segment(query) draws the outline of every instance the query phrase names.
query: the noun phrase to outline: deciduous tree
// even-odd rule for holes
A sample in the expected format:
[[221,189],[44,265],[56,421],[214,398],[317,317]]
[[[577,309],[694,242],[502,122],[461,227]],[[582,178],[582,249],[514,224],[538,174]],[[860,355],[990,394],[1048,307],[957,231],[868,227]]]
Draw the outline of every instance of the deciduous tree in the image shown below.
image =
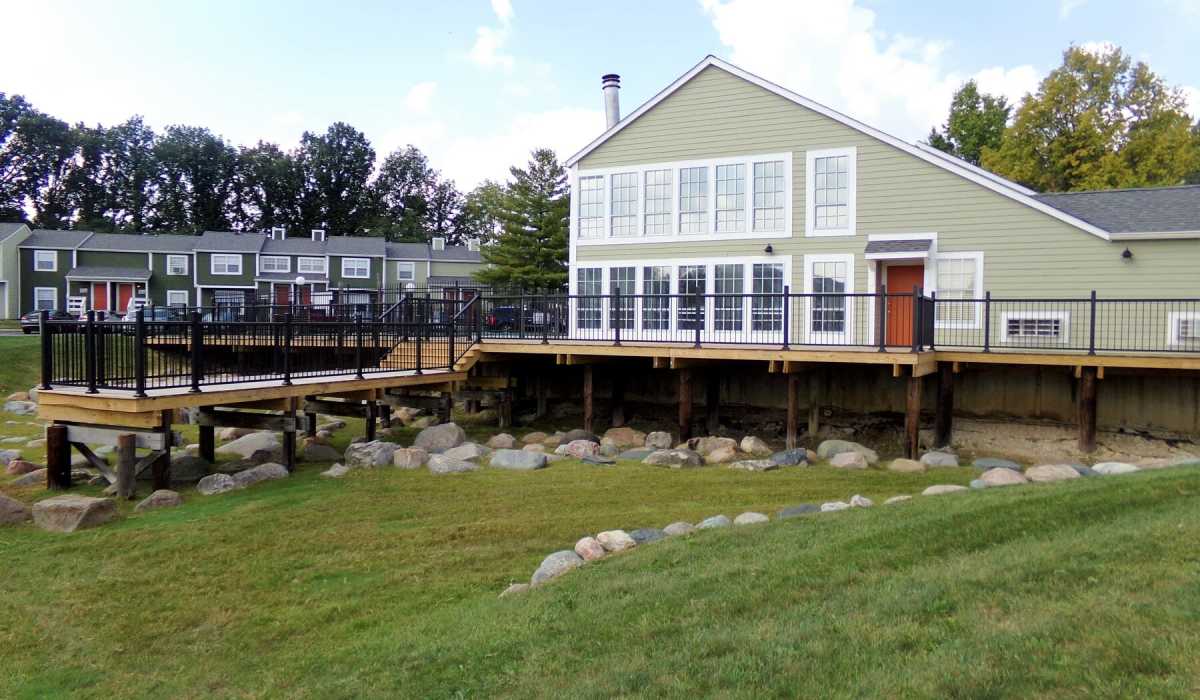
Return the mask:
[[1005,97],[980,92],[975,81],[971,79],[955,92],[947,121],[940,130],[933,128],[927,140],[928,145],[979,166],[983,148],[995,149],[999,147],[1011,110]]

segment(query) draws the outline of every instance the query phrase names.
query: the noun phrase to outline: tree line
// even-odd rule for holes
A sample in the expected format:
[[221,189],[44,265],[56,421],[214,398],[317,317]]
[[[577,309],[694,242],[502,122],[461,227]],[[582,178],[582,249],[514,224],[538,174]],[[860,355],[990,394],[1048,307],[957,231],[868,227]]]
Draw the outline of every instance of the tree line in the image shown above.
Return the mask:
[[305,234],[312,229],[325,229],[334,234],[382,236],[396,241],[423,241],[439,235],[456,244],[468,238],[488,239],[500,229],[495,209],[502,186],[490,181],[465,194],[433,168],[421,150],[410,144],[389,154],[376,166],[376,152],[364,133],[343,122],[334,123],[323,133],[304,132],[298,146],[290,151],[263,140],[250,147],[236,147],[205,127],[172,125],[157,133],[137,115],[115,126],[71,124],[36,109],[20,95],[0,94],[0,221],[26,221],[40,228],[130,232],[196,233],[205,230],[266,230],[277,226]]

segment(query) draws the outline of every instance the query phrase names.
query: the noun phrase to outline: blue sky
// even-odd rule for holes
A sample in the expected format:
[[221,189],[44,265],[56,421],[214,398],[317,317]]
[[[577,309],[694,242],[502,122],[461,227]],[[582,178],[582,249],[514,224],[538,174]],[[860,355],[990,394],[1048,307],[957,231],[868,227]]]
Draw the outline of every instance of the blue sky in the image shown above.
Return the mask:
[[434,165],[467,189],[486,177],[501,178],[534,147],[548,144],[565,158],[604,129],[598,76],[609,71],[623,75],[622,106],[626,113],[710,53],[911,141],[942,120],[953,88],[973,76],[987,89],[1017,98],[1057,64],[1066,45],[1116,43],[1188,93],[1193,110],[1200,112],[1200,0],[1049,0],[1019,3],[914,2],[899,0],[697,0],[584,3],[511,0],[430,2],[155,2],[114,0],[110,3],[2,0],[6,47],[0,63],[0,91],[23,94],[42,109],[68,120],[111,124],[140,113],[157,129],[174,122],[207,126],[238,145],[262,138],[291,148],[304,130],[323,130],[331,121],[344,120],[365,131],[381,154],[411,142],[429,154]]

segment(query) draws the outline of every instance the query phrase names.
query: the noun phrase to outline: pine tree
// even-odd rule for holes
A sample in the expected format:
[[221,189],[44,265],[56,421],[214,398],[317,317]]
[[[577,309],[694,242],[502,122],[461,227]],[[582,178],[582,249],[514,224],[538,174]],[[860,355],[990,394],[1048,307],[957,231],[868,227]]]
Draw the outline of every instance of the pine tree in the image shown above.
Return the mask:
[[504,228],[494,244],[484,249],[483,257],[492,266],[477,273],[477,278],[488,284],[529,289],[559,289],[567,282],[567,269],[569,216],[569,194],[567,188],[566,173],[551,149],[539,149],[534,151],[526,168],[511,167],[510,172],[513,179],[504,195],[499,215]]

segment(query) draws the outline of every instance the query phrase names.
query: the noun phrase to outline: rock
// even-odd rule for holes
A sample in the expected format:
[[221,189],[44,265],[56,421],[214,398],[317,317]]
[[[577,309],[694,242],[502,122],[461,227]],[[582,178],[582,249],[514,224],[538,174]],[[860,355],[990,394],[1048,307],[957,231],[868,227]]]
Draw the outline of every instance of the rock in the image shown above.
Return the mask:
[[335,462],[341,459],[342,455],[335,449],[327,445],[315,442],[311,442],[305,445],[300,455],[300,460],[307,462]]
[[728,465],[728,468],[753,472],[763,472],[778,469],[779,465],[768,459],[758,459],[756,460],[742,460]]
[[542,562],[531,578],[531,585],[535,586],[545,583],[582,565],[585,561],[572,550],[560,550],[549,555]]
[[499,597],[504,598],[509,597],[523,593],[530,589],[530,584],[522,583],[515,583],[508,586],[504,591],[500,593]]
[[500,433],[488,439],[486,446],[494,450],[499,449],[511,449],[515,448],[517,443],[515,438],[511,435],[506,433]]
[[540,443],[533,444],[527,444],[523,446],[522,450],[525,451],[537,453],[545,453],[546,449],[545,445]]
[[888,498],[884,501],[884,505],[891,505],[900,503],[908,501],[912,498],[910,495],[899,495]]
[[795,518],[804,515],[812,513],[820,512],[820,507],[813,504],[801,504],[794,506],[786,507],[777,512],[777,519],[785,520]]
[[1047,464],[1034,466],[1025,471],[1025,475],[1028,480],[1033,482],[1042,483],[1055,482],[1079,478],[1080,474],[1073,466],[1062,464]]
[[643,545],[659,541],[663,539],[667,536],[664,531],[656,528],[639,528],[629,532],[629,534],[638,545]]
[[613,444],[620,449],[626,449],[645,446],[648,435],[642,432],[627,426],[608,429],[604,434],[604,438],[612,441]]
[[643,464],[658,466],[667,466],[673,468],[681,468],[701,466],[703,462],[701,456],[694,451],[687,449],[668,449],[666,450],[657,450],[643,459]]
[[648,448],[636,448],[624,451],[618,454],[616,458],[620,460],[633,461],[641,461],[643,460],[655,451],[655,450]]
[[481,459],[491,454],[492,450],[484,446],[472,442],[468,442],[461,445],[445,450],[442,454],[451,459],[456,459],[465,461],[469,461]]
[[31,387],[28,391],[29,400],[37,403],[38,399],[39,389],[35,386],[36,387]]
[[855,442],[833,439],[835,440],[826,440],[820,443],[817,450],[818,458],[830,460],[837,455],[849,452],[854,452],[862,455],[867,465],[878,463],[878,454],[873,450]]
[[545,454],[527,450],[499,449],[492,453],[489,463],[491,467],[511,470],[522,471],[541,469],[545,467],[548,461]]
[[10,437],[6,438],[0,439],[0,443],[7,444],[15,444],[19,443],[24,444],[27,440],[27,438],[21,437]]
[[968,485],[969,489],[978,490],[988,488],[988,484],[980,479],[972,479]]
[[610,443],[606,444],[602,443],[599,452],[599,456],[609,458],[615,458],[620,454],[621,450],[615,445]]
[[831,466],[841,469],[847,469],[862,470],[868,468],[868,462],[866,458],[862,453],[850,451],[837,453],[830,460]]
[[[208,462],[196,456],[184,454],[172,456],[170,468],[170,483],[175,484],[194,484],[210,473],[210,466]],[[138,480],[147,481],[153,480],[153,473],[151,469],[146,469],[138,476]]]
[[4,403],[3,408],[4,411],[18,415],[32,415],[36,413],[37,409],[37,404],[31,401],[23,400],[9,400]]
[[21,459],[15,459],[7,463],[5,469],[5,473],[12,476],[18,476],[30,473],[45,468],[41,466]]
[[328,416],[321,416],[321,420],[325,421],[318,425],[318,430],[323,430],[332,433],[345,428],[347,424],[344,420],[338,419],[332,419]]
[[36,525],[47,531],[67,533],[100,525],[113,519],[116,515],[115,501],[108,498],[97,498],[78,495],[59,495],[37,502],[32,506],[32,516]]
[[728,527],[731,525],[731,521],[726,515],[716,515],[702,520],[696,527],[696,529],[707,529]]
[[18,391],[11,394],[6,397],[6,401],[29,401],[29,393],[24,391]]
[[220,473],[215,473],[200,479],[195,488],[200,494],[205,496],[218,494],[241,488],[238,483],[233,477],[228,474]]
[[1004,468],[1017,471],[1021,470],[1020,465],[1013,461],[1000,458],[978,458],[974,460],[973,465],[977,469],[988,470],[998,468]]
[[[888,465],[886,470],[899,473],[924,473],[928,465],[922,461],[918,461],[904,458],[893,459]],[[924,456],[927,456],[934,453],[928,453]]]
[[978,480],[982,482],[988,487],[994,487],[1023,484],[1028,483],[1028,479],[1021,473],[1007,468],[995,468],[984,472]]
[[392,465],[394,454],[400,447],[394,443],[376,440],[374,441],[351,444],[347,448],[344,455],[344,463],[352,469],[361,468],[371,468]]
[[239,488],[244,488],[263,481],[284,479],[289,477],[289,473],[283,465],[276,463],[265,463],[236,473],[231,476]]
[[480,467],[475,463],[449,458],[441,454],[431,454],[426,465],[432,474],[442,474],[463,473],[477,470]]
[[329,478],[341,478],[350,472],[351,468],[339,463],[335,463],[328,469],[320,474],[322,477]]
[[583,439],[577,439],[568,442],[560,446],[561,452],[556,451],[556,453],[564,454],[577,459],[581,459],[586,456],[594,456],[599,454],[599,443]]
[[958,467],[959,463],[956,455],[943,451],[930,451],[921,456],[920,461],[924,466],[934,468],[949,468]]
[[927,496],[942,495],[967,491],[968,488],[960,485],[948,484],[930,486],[923,491],[922,495]]
[[588,464],[597,465],[611,465],[617,463],[614,458],[602,455],[588,455],[581,458],[581,461]]
[[25,447],[32,449],[39,449],[45,447],[47,441],[43,438],[37,438],[27,442]]
[[41,468],[20,476],[9,483],[16,487],[26,487],[46,484],[47,480],[47,468]]
[[417,469],[425,466],[429,458],[429,454],[422,448],[398,448],[393,452],[392,459],[392,464],[396,467],[403,469]]
[[215,435],[216,439],[222,442],[232,441],[244,436],[256,432],[254,429],[233,427],[227,427],[217,430]]
[[769,458],[773,462],[780,466],[807,466],[808,461],[807,454],[807,450],[800,448],[796,448],[773,453]]
[[261,451],[278,452],[281,459],[282,453],[282,448],[279,437],[273,432],[260,431],[241,435],[232,441],[217,447],[216,451],[220,454],[235,454],[245,459],[250,458],[257,452]]
[[732,455],[736,453],[737,446],[737,442],[731,438],[710,436],[706,437],[693,438],[687,441],[687,448],[699,453],[701,456],[706,458],[715,451],[725,448],[724,452],[731,455],[730,459],[732,459]]
[[601,543],[595,538],[588,536],[577,541],[574,547],[574,552],[585,561],[592,561],[603,558],[608,552]]
[[408,426],[422,414],[422,409],[418,408],[401,406],[403,407],[396,407],[392,409],[392,416],[394,420],[398,420],[401,425]]
[[532,432],[522,437],[521,442],[527,445],[532,444],[541,444],[546,440],[547,434],[543,432]]
[[599,436],[589,431],[581,429],[574,429],[565,433],[561,438],[561,443],[569,443],[574,441],[583,440],[599,444],[601,440]]
[[4,449],[6,450],[0,450],[0,464],[7,466],[14,460],[18,460],[22,458],[20,451],[16,450]]
[[637,543],[628,533],[623,530],[611,530],[598,533],[595,538],[607,552],[618,552],[635,547]]
[[704,457],[705,464],[720,464],[733,461],[738,458],[738,453],[735,448],[727,446],[721,446],[707,453]]
[[17,500],[0,493],[0,525],[5,525],[21,523],[28,521],[31,517],[31,512],[28,506]]
[[773,454],[770,446],[763,440],[755,436],[750,435],[743,438],[739,445],[740,450],[745,453],[753,456],[764,457]]
[[645,436],[644,447],[654,449],[668,449],[672,447],[673,443],[673,439],[670,433],[662,431],[653,431]]
[[329,444],[333,436],[333,432],[326,430],[318,430],[315,436],[315,440],[320,444]]
[[663,528],[663,532],[666,536],[671,537],[685,535],[692,533],[696,528],[691,524],[686,522],[678,521],[668,525]]
[[548,450],[553,450],[564,442],[564,433],[560,432],[553,433],[555,434],[550,435],[543,440],[542,443]]
[[199,453],[199,449],[200,447],[198,443],[193,443],[185,445],[184,450],[185,453],[192,456],[197,456]]
[[764,514],[756,512],[745,512],[735,517],[732,523],[736,526],[760,524],[769,522],[769,518]]
[[1095,464],[1091,468],[1093,471],[1101,475],[1114,475],[1134,473],[1141,470],[1136,466],[1131,464],[1118,462],[1104,462]]
[[164,489],[160,489],[152,492],[148,497],[144,499],[135,506],[135,511],[142,512],[148,510],[162,508],[175,507],[183,505],[183,500],[179,493],[171,490]]
[[850,503],[851,507],[860,508],[868,508],[873,506],[874,502],[868,498],[857,494],[851,497]]
[[422,416],[412,421],[407,427],[418,429],[426,429],[437,425],[439,419],[435,416]]
[[828,502],[821,505],[820,511],[824,513],[827,512],[834,512],[846,510],[851,508],[850,503],[840,502]]
[[1080,475],[1082,477],[1097,477],[1101,475],[1089,467],[1087,467],[1072,465]]
[[414,441],[413,446],[421,448],[432,454],[445,451],[463,444],[466,440],[466,435],[462,428],[451,422],[445,424],[428,427],[420,431]]

